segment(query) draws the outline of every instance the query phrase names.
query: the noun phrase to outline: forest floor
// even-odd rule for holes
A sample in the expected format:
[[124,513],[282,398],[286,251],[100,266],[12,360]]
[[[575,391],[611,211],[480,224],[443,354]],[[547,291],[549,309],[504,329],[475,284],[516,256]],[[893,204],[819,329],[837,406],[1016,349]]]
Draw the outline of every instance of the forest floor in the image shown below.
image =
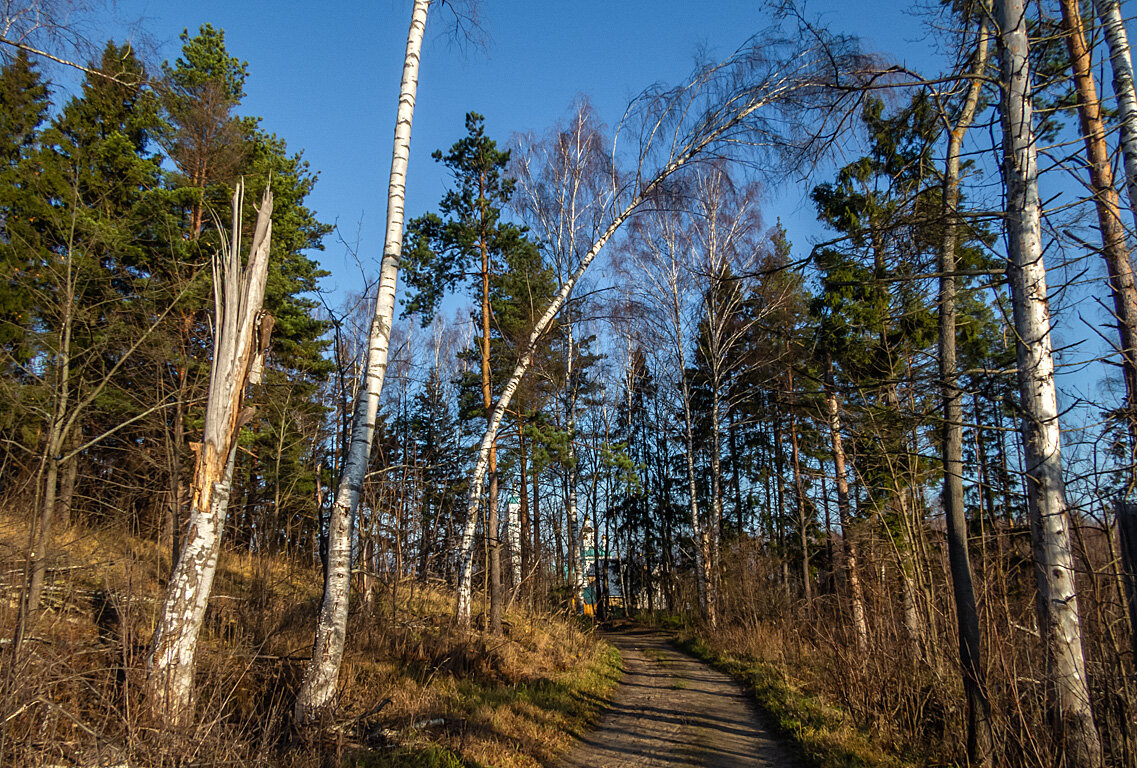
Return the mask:
[[518,602],[506,614],[503,636],[452,627],[453,594],[443,583],[378,579],[371,602],[356,590],[340,681],[340,705],[334,727],[308,745],[295,738],[289,716],[307,657],[322,578],[310,559],[250,554],[224,548],[197,651],[198,700],[194,722],[184,734],[157,727],[144,713],[145,658],[170,561],[168,550],[113,527],[60,527],[51,543],[44,604],[17,664],[11,664],[6,640],[14,633],[28,533],[28,518],[0,508],[0,767],[126,765],[137,768],[185,765],[375,768],[538,768],[553,761],[600,717],[620,677],[620,654],[574,617],[555,611],[530,611]]
[[559,763],[557,768],[732,768],[736,766],[796,767],[797,763],[789,749],[766,728],[753,703],[729,676],[675,649],[670,637],[626,623],[615,627],[603,637],[620,651],[625,673],[611,706],[595,730],[589,731]]

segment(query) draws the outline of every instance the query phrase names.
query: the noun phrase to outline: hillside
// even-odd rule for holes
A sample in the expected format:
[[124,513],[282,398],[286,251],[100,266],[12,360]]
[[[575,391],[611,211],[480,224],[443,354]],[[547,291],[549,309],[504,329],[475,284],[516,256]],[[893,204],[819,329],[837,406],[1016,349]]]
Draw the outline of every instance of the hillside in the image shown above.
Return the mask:
[[[458,765],[537,766],[554,757],[597,712],[616,681],[620,656],[576,623],[556,615],[529,613],[514,605],[508,613],[504,638],[451,629],[452,596],[442,585],[380,581],[372,599],[351,615],[339,713],[334,724],[315,744],[300,744],[290,726],[291,705],[311,642],[312,623],[322,581],[318,566],[289,559],[223,553],[198,655],[199,713],[192,731],[160,740],[140,707],[146,651],[168,556],[150,543],[121,532],[71,528],[54,541],[44,608],[14,669],[7,662],[0,699],[0,763],[7,765],[368,765]],[[8,649],[14,632],[27,530],[22,520],[0,516],[0,565],[4,576],[0,628]]]

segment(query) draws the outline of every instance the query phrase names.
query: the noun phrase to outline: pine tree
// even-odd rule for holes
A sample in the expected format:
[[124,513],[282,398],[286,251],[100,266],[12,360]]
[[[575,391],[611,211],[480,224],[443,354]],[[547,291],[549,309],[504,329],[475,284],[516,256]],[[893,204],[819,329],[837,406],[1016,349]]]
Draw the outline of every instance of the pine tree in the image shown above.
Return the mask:
[[931,468],[920,460],[915,440],[921,425],[923,390],[916,382],[925,375],[920,362],[935,339],[936,316],[925,299],[919,275],[932,272],[936,228],[928,223],[938,220],[940,192],[931,171],[931,148],[939,133],[938,115],[926,97],[917,96],[894,115],[886,115],[881,100],[869,101],[861,117],[870,138],[869,154],[840,169],[834,183],[819,185],[812,193],[821,220],[847,237],[849,246],[822,249],[817,257],[824,289],[815,306],[821,322],[827,352],[848,388],[844,403],[858,405],[856,417],[845,422],[852,429],[849,447],[857,459],[857,471],[868,493],[867,507],[881,514],[885,533],[894,541],[906,629],[915,655],[931,655],[929,572],[919,557],[924,517],[919,489]]
[[[421,314],[425,322],[431,318],[443,294],[466,280],[477,297],[482,405],[488,423],[495,400],[493,393],[492,340],[494,293],[524,293],[494,276],[513,274],[531,282],[535,277],[530,270],[541,261],[534,245],[527,238],[524,228],[502,220],[502,210],[514,191],[514,181],[505,175],[510,152],[497,149],[496,142],[486,136],[483,117],[473,112],[466,114],[467,136],[455,143],[445,155],[439,150],[432,155],[452,172],[456,187],[445,195],[440,204],[441,215],[429,214],[409,222],[404,273],[413,292],[406,311]],[[500,634],[502,603],[497,501],[498,492],[497,449],[496,441],[489,450],[489,481],[485,535],[490,543],[490,630]],[[463,560],[458,599],[469,599],[468,586],[472,573],[472,521],[468,521],[462,544]],[[540,301],[552,291],[529,292],[534,301]],[[530,302],[529,315],[533,315],[542,304]],[[460,607],[459,615],[469,614]]]
[[183,29],[181,56],[172,64],[168,62],[162,65],[162,79],[159,85],[165,119],[159,138],[178,171],[176,187],[188,193],[190,234],[196,238],[207,224],[207,208],[211,205],[220,210],[226,198],[226,185],[233,183],[246,161],[249,134],[254,130],[255,121],[236,117],[235,112],[245,94],[244,83],[248,75],[248,63],[231,56],[225,46],[224,31],[205,23],[193,37]]

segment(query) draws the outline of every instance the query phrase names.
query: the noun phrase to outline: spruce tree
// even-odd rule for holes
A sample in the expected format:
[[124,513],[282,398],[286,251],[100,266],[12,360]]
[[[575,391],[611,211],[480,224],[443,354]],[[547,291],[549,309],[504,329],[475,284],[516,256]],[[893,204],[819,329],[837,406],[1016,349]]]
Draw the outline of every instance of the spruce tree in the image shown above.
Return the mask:
[[47,84],[25,53],[21,52],[0,70],[0,271],[0,345],[6,356],[2,366],[6,370],[27,360],[31,350],[27,341],[29,309],[33,299],[27,283],[28,276],[37,260],[34,254],[36,210],[34,181],[37,174],[34,159],[37,152],[41,127],[46,119],[50,104]]

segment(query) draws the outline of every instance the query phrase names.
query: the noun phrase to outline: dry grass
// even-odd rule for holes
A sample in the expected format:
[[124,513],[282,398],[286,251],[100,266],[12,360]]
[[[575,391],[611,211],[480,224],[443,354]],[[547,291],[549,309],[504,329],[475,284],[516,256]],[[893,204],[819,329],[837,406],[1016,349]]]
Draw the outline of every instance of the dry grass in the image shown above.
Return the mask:
[[[822,567],[820,588],[808,602],[784,578],[783,562],[748,540],[726,550],[719,632],[700,632],[690,623],[686,631],[701,638],[705,654],[746,682],[814,765],[872,765],[894,760],[929,766],[967,764],[967,712],[959,666],[952,591],[942,540],[932,537],[931,555],[923,567],[927,588],[914,591],[915,622],[907,622],[902,600],[903,590],[894,553],[883,540],[863,531],[859,568],[868,622],[868,647],[858,650],[843,569],[833,573]],[[1015,768],[1037,768],[1063,764],[1063,745],[1051,725],[1046,658],[1035,624],[1035,585],[1028,530],[1003,527],[976,544],[974,566],[995,750],[994,763]],[[1085,525],[1078,529],[1078,595],[1091,700],[1108,767],[1137,768],[1134,736],[1132,654],[1129,649],[1125,607],[1112,568],[1108,537]]]
[[404,582],[378,595],[374,614],[354,616],[349,635],[356,639],[357,651],[344,666],[349,683],[342,700],[347,713],[364,713],[389,698],[379,718],[366,723],[372,734],[379,732],[395,749],[353,755],[359,765],[404,765],[414,754],[421,765],[454,765],[539,766],[552,758],[599,713],[618,679],[618,655],[573,622],[557,616],[508,611],[505,637],[494,637],[481,632],[457,633],[449,630],[450,595],[438,589]]
[[817,768],[902,768],[911,764],[881,744],[880,739],[864,732],[845,711],[827,700],[809,681],[791,674],[790,670],[810,676],[814,673],[810,666],[792,667],[768,657],[765,651],[781,647],[767,644],[768,640],[735,630],[701,635],[682,634],[680,643],[685,649],[731,675],[747,686],[759,706],[770,718],[774,726],[793,745],[805,764]]
[[[450,619],[452,598],[443,586],[403,582],[380,584],[366,608],[356,599],[342,673],[338,728],[314,743],[300,744],[290,728],[289,715],[311,642],[312,623],[321,587],[320,571],[306,562],[224,552],[198,649],[198,719],[191,732],[173,735],[159,731],[141,712],[144,659],[170,557],[156,546],[120,531],[73,529],[59,533],[52,544],[46,606],[15,666],[5,645],[0,690],[0,765],[33,765],[213,765],[228,764],[307,767],[319,765],[536,766],[548,761],[597,715],[618,677],[618,655],[579,625],[563,616],[508,612],[505,637],[453,630]],[[0,638],[13,636],[28,524],[16,516],[0,516]]]

